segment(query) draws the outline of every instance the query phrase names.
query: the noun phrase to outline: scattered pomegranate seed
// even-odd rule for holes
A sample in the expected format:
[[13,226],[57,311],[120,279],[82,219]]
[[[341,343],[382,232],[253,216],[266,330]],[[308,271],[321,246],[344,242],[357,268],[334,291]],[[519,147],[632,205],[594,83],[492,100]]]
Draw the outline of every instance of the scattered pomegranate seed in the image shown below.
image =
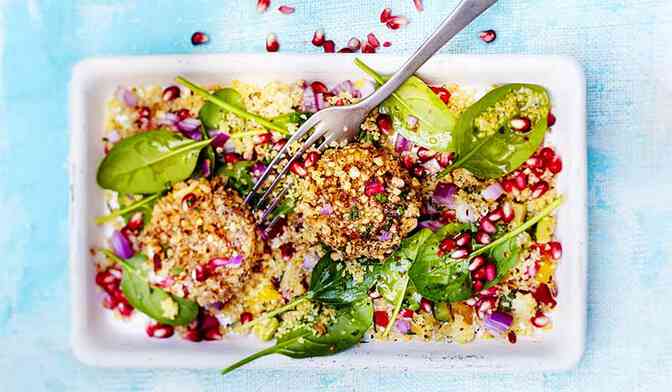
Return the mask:
[[376,194],[383,193],[385,190],[384,185],[378,179],[374,179],[370,181],[365,185],[365,195],[369,197],[375,196]]
[[473,278],[477,280],[484,280],[486,276],[486,273],[485,268],[482,267],[473,271],[471,275],[472,277]]
[[210,40],[209,39],[208,35],[202,32],[197,31],[193,33],[191,37],[191,41],[192,45],[196,46],[201,45],[206,43]]
[[226,163],[230,163],[232,164],[237,162],[240,161],[240,155],[236,153],[230,152],[229,153],[225,153],[223,157],[225,162]]
[[391,16],[386,23],[387,27],[393,30],[396,30],[404,26],[408,25],[409,21],[405,16]]
[[496,222],[503,218],[503,212],[501,207],[499,207],[494,210],[488,214],[487,219],[491,222]]
[[125,227],[134,232],[136,232],[140,230],[144,225],[143,215],[141,212],[133,215],[126,225]]
[[480,230],[481,230],[489,234],[495,234],[497,230],[495,225],[488,219],[482,219],[479,226]]
[[422,298],[420,302],[420,308],[427,313],[432,313],[433,306],[433,302],[431,300],[424,298]]
[[403,154],[402,157],[402,165],[407,169],[412,169],[415,163],[415,159],[409,154]]
[[484,286],[482,281],[480,280],[473,280],[472,283],[472,287],[474,291],[480,291],[483,287]]
[[[351,48],[345,47],[338,50],[337,53],[354,53],[354,52]],[[338,105],[338,102],[336,105],[338,106],[342,106],[343,105]]]
[[527,160],[525,164],[530,168],[533,169],[541,169],[544,167],[544,163],[542,159],[538,157],[533,156]]
[[507,336],[508,340],[511,344],[515,344],[517,340],[517,336],[515,332],[510,330]]
[[533,325],[538,328],[543,328],[549,324],[550,320],[550,319],[541,312],[537,312],[535,316],[530,320]]
[[293,256],[295,252],[295,251],[294,247],[292,243],[286,243],[280,246],[281,257],[286,261],[290,261]]
[[393,44],[389,41],[384,41],[382,45],[384,47],[389,47]]
[[320,29],[319,29],[314,32],[314,34],[312,40],[312,44],[315,46],[319,47],[323,45],[325,41],[324,34],[324,30]]
[[450,254],[450,257],[453,259],[460,259],[465,258],[467,257],[469,252],[465,249],[457,249]]
[[151,122],[149,118],[145,117],[140,117],[135,122],[138,128],[142,130],[148,130],[150,127]]
[[287,5],[281,5],[278,9],[279,12],[286,15],[292,14],[295,12],[295,8]]
[[497,274],[497,269],[495,264],[491,263],[485,266],[485,278],[488,282],[492,281],[496,278]]
[[314,94],[322,93],[323,94],[328,92],[329,91],[326,85],[323,83],[319,81],[313,81],[310,86]]
[[529,131],[531,127],[531,121],[526,117],[518,117],[520,118],[515,118],[510,121],[510,125],[513,130],[517,132],[524,133]]
[[539,181],[531,186],[531,190],[532,192],[531,197],[534,198],[538,198],[545,194],[549,189],[549,184],[545,181]]
[[181,92],[179,87],[174,85],[167,87],[163,90],[162,97],[163,101],[171,101],[175,99],[180,97]]
[[446,254],[452,251],[456,248],[456,244],[454,240],[450,238],[446,238],[444,239],[443,239],[439,246],[439,250],[444,254]]
[[413,168],[413,175],[416,177],[423,177],[426,173],[426,169],[422,166],[418,165]]
[[451,97],[451,93],[446,89],[442,87],[433,86],[431,89],[445,104],[449,103]]
[[471,242],[471,235],[469,232],[465,232],[456,237],[455,241],[458,246],[463,247],[467,245]]
[[454,154],[452,153],[442,152],[444,153],[439,153],[437,156],[437,160],[441,168],[444,168],[452,164],[454,158]]
[[134,308],[124,299],[123,301],[119,302],[119,303],[116,308],[122,316],[127,317],[131,316],[133,312]]
[[399,312],[399,316],[403,318],[413,318],[414,314],[414,311],[410,309],[406,308],[404,309],[403,309]]
[[392,17],[392,13],[390,8],[384,8],[381,13],[380,16],[380,22],[383,23],[387,23],[390,18]]
[[264,144],[271,143],[273,138],[271,133],[269,132],[262,134],[258,134],[253,137],[253,142],[258,145],[260,144]]
[[471,272],[475,271],[482,267],[486,262],[485,257],[479,255],[479,256],[474,257],[472,261],[468,267],[468,270]]
[[267,52],[277,52],[279,49],[279,42],[276,35],[273,33],[269,33],[266,39],[266,48]]
[[555,307],[557,303],[552,294],[550,289],[548,285],[541,283],[534,292],[533,296],[537,302],[550,306],[551,308]]
[[386,311],[375,311],[374,314],[374,320],[375,324],[382,327],[386,327],[389,323],[389,317]]
[[171,326],[158,323],[150,323],[146,328],[146,332],[149,337],[160,338],[162,339],[171,337],[174,333],[174,328]]
[[516,176],[514,178],[514,184],[517,189],[521,191],[525,189],[527,187],[528,183],[528,177],[525,173],[521,172],[518,172]]
[[415,7],[418,12],[422,12],[424,9],[423,3],[422,0],[413,0],[414,4]]
[[548,170],[552,172],[554,174],[560,173],[562,170],[562,161],[559,157],[555,157],[557,158],[555,159],[549,163],[547,165]]
[[115,297],[111,295],[107,295],[103,300],[102,304],[104,308],[112,310],[116,308],[118,306],[119,302]]
[[543,160],[545,165],[547,165],[555,159],[556,157],[555,151],[550,147],[545,147],[540,150],[538,155]]
[[445,210],[443,211],[442,211],[439,219],[442,224],[447,224],[455,221],[456,219],[456,214],[454,210]]
[[263,13],[269,8],[271,1],[269,0],[258,0],[257,3],[257,10],[259,13]]
[[391,117],[389,115],[385,114],[379,114],[376,120],[377,125],[380,131],[385,134],[387,135],[391,134],[393,129]]
[[552,127],[556,122],[556,118],[554,114],[551,112],[549,112],[547,118],[547,125],[548,127]]
[[561,259],[562,255],[562,246],[560,242],[554,241],[549,243],[551,256],[554,260],[558,260]]
[[273,149],[276,151],[280,151],[284,146],[287,142],[287,139],[284,138],[279,140],[273,144]]
[[493,30],[484,30],[486,31],[482,31],[479,33],[479,37],[483,42],[488,43],[495,41],[496,37],[496,32]]
[[510,202],[506,202],[502,204],[502,216],[505,223],[509,223],[514,219],[515,215],[512,204]]
[[361,42],[358,38],[354,37],[353,37],[348,41],[347,46],[348,48],[354,51],[359,50],[361,47]]
[[179,109],[175,114],[177,117],[179,121],[181,121],[191,117],[191,114],[189,110],[187,109]]
[[515,185],[515,181],[514,181],[511,179],[504,179],[500,184],[505,192],[510,193],[513,191]]
[[367,41],[371,47],[376,48],[377,48],[380,46],[380,42],[379,41],[373,32],[367,34]]
[[323,43],[322,47],[323,47],[325,53],[334,53],[335,51],[335,42],[331,40],[325,40]]
[[193,277],[196,281],[201,282],[205,281],[209,276],[209,272],[207,268],[204,267],[199,265],[195,268],[193,273]]
[[137,109],[138,115],[140,117],[150,117],[151,115],[151,110],[150,108],[146,106],[142,106]]
[[290,166],[290,171],[294,174],[300,177],[305,177],[307,174],[307,172],[303,163],[303,162],[298,161],[294,161]]
[[367,42],[362,48],[362,53],[367,53],[371,54],[372,53],[376,53],[376,51],[374,47],[373,47]]
[[253,316],[252,313],[248,312],[243,312],[240,316],[240,322],[241,324],[245,324],[253,320]]
[[310,151],[306,156],[305,160],[304,161],[304,166],[307,167],[311,167],[315,165],[319,159],[320,158],[320,154],[316,151]]
[[202,339],[200,331],[197,329],[188,329],[186,333],[181,336],[186,340],[188,340],[194,342],[200,342]]
[[483,231],[478,231],[475,237],[476,242],[480,244],[488,244],[493,241],[492,240],[491,235]]
[[436,154],[436,152],[430,150],[424,147],[420,147],[417,152],[417,155],[420,162],[426,162],[432,159]]
[[181,203],[183,209],[188,209],[186,210],[193,208],[196,202],[196,195],[193,193],[188,193],[182,198]]

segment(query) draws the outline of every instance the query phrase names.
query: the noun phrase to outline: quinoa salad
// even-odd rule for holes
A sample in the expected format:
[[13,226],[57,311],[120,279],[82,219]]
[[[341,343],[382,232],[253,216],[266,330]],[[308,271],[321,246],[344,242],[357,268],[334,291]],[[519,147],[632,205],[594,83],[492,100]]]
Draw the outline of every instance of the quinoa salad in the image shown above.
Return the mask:
[[555,237],[555,211],[563,201],[555,183],[562,170],[562,159],[545,139],[555,122],[549,95],[542,86],[527,84],[497,85],[483,91],[451,83],[429,85],[415,76],[366,118],[355,141],[309,150],[292,165],[285,181],[286,195],[269,215],[252,209],[244,200],[288,139],[312,114],[326,107],[354,103],[373,92],[382,76],[357,59],[363,78],[328,85],[318,80],[279,81],[261,85],[239,82],[198,86],[178,76],[176,84],[120,86],[107,101],[103,150],[96,180],[103,190],[107,212],[95,220],[109,234],[105,242],[91,249],[101,304],[122,322],[132,318],[144,319],[146,336],[158,339],[185,339],[193,342],[226,341],[232,336],[252,334],[262,340],[276,340],[275,345],[224,369],[225,373],[259,357],[275,353],[297,358],[335,354],[365,341],[395,342],[416,340],[445,344],[466,344],[481,339],[495,339],[510,344],[554,328],[550,315],[556,306],[557,285],[553,276],[562,255],[562,245]]

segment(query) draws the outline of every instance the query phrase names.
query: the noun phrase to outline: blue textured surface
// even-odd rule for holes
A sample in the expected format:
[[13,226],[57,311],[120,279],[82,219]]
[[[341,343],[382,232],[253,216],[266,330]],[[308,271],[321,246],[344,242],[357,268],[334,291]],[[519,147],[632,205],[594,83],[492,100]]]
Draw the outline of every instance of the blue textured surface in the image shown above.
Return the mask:
[[[0,221],[0,389],[11,391],[72,390],[122,391],[129,390],[183,391],[200,390],[362,390],[367,391],[460,390],[589,391],[669,390],[672,380],[672,318],[669,294],[672,283],[672,218],[670,173],[672,138],[672,3],[668,0],[577,0],[547,1],[503,0],[458,37],[444,50],[449,53],[505,53],[560,54],[575,56],[585,67],[588,83],[590,245],[588,347],[578,369],[558,374],[524,373],[504,375],[395,373],[372,370],[301,372],[240,370],[224,378],[211,371],[163,370],[107,370],[84,367],[70,353],[67,269],[67,87],[71,66],[80,59],[95,55],[263,51],[266,33],[276,32],[281,42],[281,51],[318,52],[309,42],[313,31],[320,27],[341,46],[352,36],[362,37],[371,30],[393,44],[383,52],[408,53],[426,36],[457,1],[425,0],[425,12],[418,14],[410,1],[351,1],[286,0],[298,9],[293,16],[282,15],[274,9],[261,16],[255,11],[255,1],[191,0],[81,0],[0,0]],[[392,33],[377,22],[379,11],[387,5],[412,19],[410,26]],[[211,43],[194,49],[188,39],[194,30],[208,31]],[[486,46],[477,37],[477,31],[488,28],[498,30],[498,41]]]

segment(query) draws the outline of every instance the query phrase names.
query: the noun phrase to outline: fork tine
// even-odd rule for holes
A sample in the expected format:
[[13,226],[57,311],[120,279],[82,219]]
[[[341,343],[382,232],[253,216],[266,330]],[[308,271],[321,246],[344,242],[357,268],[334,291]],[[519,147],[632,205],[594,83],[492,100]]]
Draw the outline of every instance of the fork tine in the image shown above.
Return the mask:
[[271,193],[289,169],[293,162],[294,162],[311,146],[329,130],[329,128],[322,126],[318,126],[314,132],[309,137],[302,146],[289,160],[285,165],[278,173],[271,184],[257,202],[255,208],[260,208]]
[[313,127],[321,121],[315,113],[313,116],[309,117],[307,121],[293,134],[287,142],[280,150],[254,185],[252,189],[245,199],[246,203],[253,205],[252,200],[263,183],[270,174],[277,163],[284,158],[290,146],[295,142],[306,134]]
[[318,150],[322,152],[325,149],[336,139],[337,135],[336,133],[333,133],[325,139],[323,143],[318,147]]
[[260,220],[263,223],[276,208],[280,201],[282,200],[289,190],[289,186],[285,184],[285,186],[281,192],[273,198],[273,199],[265,209]]

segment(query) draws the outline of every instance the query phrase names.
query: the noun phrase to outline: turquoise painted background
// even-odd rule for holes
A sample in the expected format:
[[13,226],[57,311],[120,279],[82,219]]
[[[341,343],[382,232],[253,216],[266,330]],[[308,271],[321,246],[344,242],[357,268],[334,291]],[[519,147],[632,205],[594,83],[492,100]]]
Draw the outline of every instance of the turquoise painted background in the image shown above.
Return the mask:
[[[212,371],[170,370],[103,370],[83,366],[74,359],[69,348],[69,301],[67,277],[67,207],[68,199],[66,161],[68,153],[67,86],[72,65],[83,58],[100,55],[263,51],[266,33],[276,32],[283,52],[319,52],[308,43],[314,30],[321,27],[341,46],[352,36],[362,37],[371,30],[393,44],[384,53],[410,53],[454,5],[457,0],[425,0],[425,13],[416,13],[411,0],[379,1],[273,0],[274,8],[285,2],[296,7],[296,14],[287,17],[274,10],[259,16],[254,1],[204,0],[0,0],[0,351],[0,391],[116,391],[139,390],[167,391],[348,390],[379,391],[449,390],[592,391],[669,390],[672,380],[672,310],[670,299],[672,280],[672,170],[672,2],[668,0],[502,0],[443,50],[448,53],[499,53],[562,54],[576,57],[585,68],[588,82],[588,112],[590,243],[588,350],[577,369],[562,373],[468,374],[393,373],[370,370],[301,372],[242,370],[223,378]],[[381,9],[388,5],[411,20],[410,26],[392,33],[376,22]],[[204,47],[192,47],[188,39],[194,30],[208,31],[212,42]],[[477,37],[477,32],[489,27],[498,31],[498,41],[486,46]]]

